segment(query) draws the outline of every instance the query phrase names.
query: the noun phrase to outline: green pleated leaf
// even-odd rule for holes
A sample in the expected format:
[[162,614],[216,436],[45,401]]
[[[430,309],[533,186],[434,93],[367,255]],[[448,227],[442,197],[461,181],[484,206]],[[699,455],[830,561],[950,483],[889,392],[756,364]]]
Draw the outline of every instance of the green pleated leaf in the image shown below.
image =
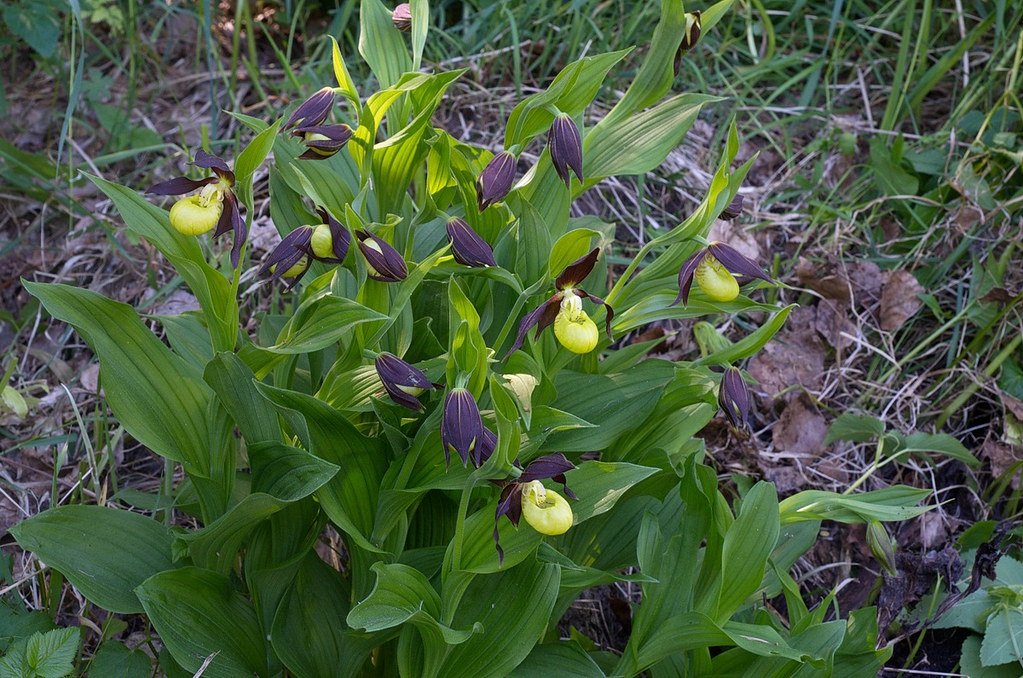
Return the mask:
[[626,434],[635,435],[649,415],[665,386],[674,375],[674,364],[654,359],[642,362],[626,372],[613,375],[599,375],[563,370],[556,376],[555,383],[559,396],[551,405],[598,426],[552,433],[544,444],[545,449],[564,451],[584,451],[605,449],[618,437]]
[[671,151],[680,144],[704,105],[723,100],[719,97],[699,94],[682,94],[667,100],[649,109],[636,114],[614,125],[598,126],[587,135],[584,144],[584,174],[587,186],[598,183],[603,177],[645,174],[660,165]]
[[0,658],[0,675],[4,678],[63,678],[71,673],[74,668],[73,663],[77,653],[80,640],[80,630],[73,627],[65,627],[42,632],[37,632],[26,638],[16,640],[6,651],[5,655]]
[[235,163],[236,182],[242,183],[246,182],[267,157],[273,147],[278,130],[284,119],[280,119],[256,135],[239,154]]
[[293,674],[305,678],[352,678],[360,674],[366,658],[386,637],[352,632],[345,620],[349,610],[349,591],[340,573],[328,566],[313,553],[303,560],[296,573],[291,586],[278,609],[271,633],[271,642],[278,656]]
[[148,240],[169,260],[188,285],[200,304],[215,350],[230,350],[234,347],[238,324],[238,307],[232,291],[231,284],[223,274],[209,266],[195,237],[183,235],[171,227],[167,211],[153,205],[135,191],[92,175],[85,175],[113,201],[127,228],[135,234]]
[[310,454],[304,450],[279,443],[270,442],[250,445],[248,449],[253,478],[253,492],[262,492],[286,502],[297,501],[316,491],[337,474],[339,467]]
[[721,587],[715,610],[708,613],[722,623],[730,618],[759,587],[767,567],[767,560],[776,545],[780,529],[777,495],[773,483],[759,482],[744,495],[740,513],[725,534],[722,549]]
[[197,672],[208,657],[214,656],[202,674],[203,678],[236,678],[255,675],[263,677],[272,675],[267,666],[267,648],[259,627],[256,613],[250,602],[237,592],[227,576],[195,567],[187,567],[151,576],[136,589],[147,615],[176,662],[190,672]]
[[99,357],[107,402],[126,431],[147,447],[166,458],[184,463],[191,472],[207,475],[213,459],[220,451],[211,456],[212,437],[207,414],[214,393],[198,376],[194,368],[170,350],[153,335],[130,306],[113,301],[91,291],[60,285],[25,282],[25,286],[55,318],[73,325]]
[[280,442],[281,432],[275,409],[259,392],[254,383],[254,373],[236,354],[224,352],[216,355],[207,365],[204,375],[204,379],[216,393],[226,410],[240,430],[249,447],[261,442]]
[[363,435],[336,409],[312,396],[260,384],[258,388],[277,407],[279,412],[292,427],[312,454],[340,468],[336,475],[315,492],[323,509],[333,522],[352,537],[355,543],[368,550],[379,550],[367,539],[372,531],[380,485],[388,463],[383,440]]
[[36,554],[41,560],[60,572],[91,602],[109,611],[127,614],[142,612],[142,606],[133,589],[150,576],[176,567],[171,558],[172,537],[165,526],[139,514],[111,508],[83,505],[72,505],[50,509],[12,527],[10,531],[21,547]]
[[734,363],[751,356],[762,349],[782,327],[786,318],[796,305],[792,304],[781,309],[759,328],[725,349],[718,351],[707,357],[694,361],[692,365],[709,365]]
[[225,575],[229,572],[235,563],[237,554],[247,537],[259,524],[284,506],[284,502],[267,494],[255,493],[249,495],[208,526],[200,530],[190,532],[178,539],[188,546],[193,562],[200,567]]
[[509,678],[551,678],[551,676],[570,676],[574,678],[602,678],[606,675],[594,661],[587,654],[577,642],[570,641],[540,644],[534,647],[526,659],[509,674]]
[[380,84],[381,89],[389,87],[396,83],[402,74],[412,70],[412,62],[403,35],[394,27],[390,11],[378,0],[362,0],[360,15],[360,33],[358,49]]
[[307,353],[321,349],[336,343],[341,337],[349,335],[355,326],[363,323],[387,320],[387,316],[383,315],[349,299],[327,295],[304,302],[282,331],[276,345],[266,348],[269,352],[284,354],[294,354]]
[[491,575],[475,577],[468,587],[454,616],[453,626],[464,628],[479,622],[484,632],[473,636],[464,643],[451,649],[438,675],[448,678],[478,678],[482,676],[505,676],[527,656],[543,634],[558,591],[560,569],[555,565],[539,563],[532,558],[511,570]]

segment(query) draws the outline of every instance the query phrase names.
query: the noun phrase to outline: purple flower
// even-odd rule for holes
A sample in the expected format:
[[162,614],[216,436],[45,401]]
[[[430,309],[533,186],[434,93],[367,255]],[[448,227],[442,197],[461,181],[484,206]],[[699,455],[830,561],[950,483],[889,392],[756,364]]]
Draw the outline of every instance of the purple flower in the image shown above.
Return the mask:
[[238,201],[232,190],[236,180],[235,175],[222,159],[201,149],[197,149],[192,164],[202,168],[212,170],[213,176],[200,180],[194,180],[183,176],[159,183],[149,188],[148,193],[159,195],[183,195],[200,189],[200,194],[179,199],[171,209],[170,222],[175,229],[186,235],[197,235],[207,232],[215,226],[214,238],[233,230],[235,237],[231,255],[232,266],[238,268],[241,249],[247,237],[247,228],[239,210]]
[[476,402],[471,393],[464,388],[453,388],[448,393],[444,402],[440,431],[442,445],[444,449],[446,465],[450,466],[450,454],[453,450],[461,459],[464,465],[471,457],[475,467],[482,465],[483,439],[486,431]]
[[687,304],[689,292],[694,280],[703,292],[713,301],[724,302],[733,300],[738,296],[740,285],[756,278],[770,282],[774,282],[757,264],[729,246],[719,242],[712,242],[706,247],[696,252],[681,267],[678,279],[680,291],[672,305],[680,303]]
[[358,239],[357,244],[365,259],[367,266],[367,275],[372,279],[384,282],[398,282],[405,279],[408,274],[407,265],[402,256],[396,249],[382,239],[364,230],[358,230],[354,233]]
[[729,422],[735,429],[747,429],[752,397],[739,369],[731,366],[725,370],[720,383],[718,400],[720,406]]

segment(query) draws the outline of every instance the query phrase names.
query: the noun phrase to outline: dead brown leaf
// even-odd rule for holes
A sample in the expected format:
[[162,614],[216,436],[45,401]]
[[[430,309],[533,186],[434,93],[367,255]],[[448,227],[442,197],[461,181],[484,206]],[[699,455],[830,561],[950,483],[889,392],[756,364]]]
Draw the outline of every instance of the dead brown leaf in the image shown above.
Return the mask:
[[817,306],[816,330],[829,345],[838,350],[843,350],[854,343],[853,337],[858,336],[859,332],[857,327],[849,318],[849,309],[847,304],[829,299],[821,299]]
[[785,400],[791,400],[800,387],[813,391],[821,387],[824,368],[825,348],[815,329],[817,311],[813,306],[794,309],[787,322],[787,331],[781,333],[769,342],[751,360],[747,371],[760,383],[758,390],[769,402],[785,391]]
[[772,431],[772,440],[777,451],[800,457],[819,457],[824,450],[824,442],[829,425],[804,392],[788,403]]
[[901,326],[920,309],[922,303],[918,296],[924,292],[924,288],[910,272],[905,270],[896,270],[889,273],[881,291],[879,322],[881,329],[885,331],[893,331]]
[[801,285],[815,291],[825,298],[852,304],[860,308],[869,308],[879,298],[881,289],[881,271],[877,265],[868,261],[841,261],[829,260],[813,262],[801,258],[796,267],[797,279]]

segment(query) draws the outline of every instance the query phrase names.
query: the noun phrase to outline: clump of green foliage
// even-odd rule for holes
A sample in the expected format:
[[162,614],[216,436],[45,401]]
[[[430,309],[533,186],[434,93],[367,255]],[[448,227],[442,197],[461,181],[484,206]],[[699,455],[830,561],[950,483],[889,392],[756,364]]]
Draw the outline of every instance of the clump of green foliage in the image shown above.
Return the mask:
[[[358,91],[335,43],[333,84],[275,123],[235,114],[254,135],[231,163],[204,150],[194,154],[200,173],[150,187],[157,194],[186,194],[167,213],[130,187],[90,177],[118,208],[127,229],[160,250],[195,295],[201,310],[156,318],[170,343],[164,345],[133,308],[89,291],[60,285],[24,283],[53,317],[73,325],[99,357],[107,402],[127,432],[185,474],[158,494],[119,492],[108,505],[53,507],[12,530],[19,543],[66,577],[90,602],[113,613],[145,613],[165,649],[159,664],[167,675],[242,676],[531,676],[557,669],[578,676],[632,676],[644,673],[869,676],[891,652],[876,648],[876,623],[869,607],[826,622],[832,599],[810,609],[787,571],[814,542],[820,521],[873,522],[912,518],[929,492],[901,486],[851,496],[809,491],[780,500],[772,483],[739,481],[739,497],[729,503],[696,435],[723,405],[730,423],[743,426],[749,399],[736,365],[759,350],[782,325],[790,308],[756,301],[749,295],[770,282],[756,264],[705,238],[714,220],[731,208],[752,161],[736,166],[739,137],[731,127],[710,188],[695,211],[646,245],[614,281],[601,257],[613,227],[594,217],[570,217],[571,202],[607,177],[644,174],[660,164],[714,96],[671,93],[680,57],[729,9],[725,0],[698,16],[667,0],[634,78],[608,115],[590,125],[585,110],[628,50],[580,58],[509,112],[501,154],[458,140],[430,121],[460,71],[420,73],[429,15],[425,0],[408,6],[409,41],[380,0],[362,1],[360,52],[379,84],[371,95]],[[261,268],[270,285],[288,281],[287,310],[263,316],[253,336],[240,331],[238,296],[254,202],[253,175],[270,155],[269,210],[283,241]],[[647,357],[649,344],[617,345],[615,339],[655,321],[724,313],[766,318],[751,334],[689,363]],[[585,588],[621,580],[639,582],[643,595],[621,656],[557,634],[557,620]],[[520,176],[516,156],[536,140],[547,141],[536,163]],[[341,536],[335,568],[318,551],[328,527]],[[195,233],[233,236],[231,249],[204,248]],[[784,620],[760,601],[784,594],[789,615]]]

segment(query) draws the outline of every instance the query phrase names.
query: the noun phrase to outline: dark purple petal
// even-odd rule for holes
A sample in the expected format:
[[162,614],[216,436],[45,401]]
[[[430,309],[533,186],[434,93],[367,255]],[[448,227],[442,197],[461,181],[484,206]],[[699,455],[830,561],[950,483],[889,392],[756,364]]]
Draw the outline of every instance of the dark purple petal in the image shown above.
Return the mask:
[[689,292],[694,279],[696,269],[708,251],[704,249],[700,249],[683,263],[679,273],[678,282],[680,290],[676,298],[670,306],[676,305],[681,301],[683,305],[687,305]]
[[383,282],[398,282],[405,279],[408,274],[407,265],[402,256],[397,250],[385,241],[363,230],[357,230],[358,246],[370,268],[367,273],[368,277]]
[[[295,133],[305,136],[304,144],[310,149],[298,157],[302,159],[325,159],[335,154],[345,146],[353,134],[352,128],[344,124],[321,126],[309,126],[296,128]],[[317,135],[325,138],[309,138],[309,135]]]
[[484,426],[482,430],[482,434],[479,443],[474,450],[472,456],[473,464],[478,468],[484,464],[493,454],[496,449],[498,442],[498,438],[496,434],[488,428]]
[[484,428],[477,404],[471,393],[463,388],[454,388],[446,396],[443,409],[440,434],[445,455],[446,465],[450,466],[450,451],[456,451],[463,463],[467,463],[475,447],[481,443]]
[[379,377],[386,391],[393,401],[407,408],[417,412],[423,410],[423,406],[416,396],[416,391],[437,388],[421,370],[389,353],[383,352],[376,357],[375,367]]
[[241,250],[247,238],[247,227],[240,213],[237,199],[232,192],[228,191],[224,193],[224,208],[213,237],[215,238],[230,231],[234,231],[234,242],[232,248],[231,259],[232,267],[237,268],[239,264]]
[[[325,86],[312,95],[295,110],[281,129],[283,131],[302,126],[312,126],[321,125],[328,117],[335,103],[336,96],[332,88]],[[301,135],[301,132],[293,131],[292,134]]]
[[537,329],[537,336],[545,328],[554,322],[560,307],[560,303],[563,296],[563,292],[559,292],[528,314],[520,322],[519,329],[514,343],[505,356],[506,358],[521,347],[530,329],[536,325]]
[[595,248],[589,253],[566,266],[556,279],[555,286],[558,290],[563,290],[570,287],[574,287],[583,281],[590,273],[593,269],[599,254],[599,248]]
[[553,165],[557,173],[567,187],[570,187],[570,177],[569,170],[573,171],[581,183],[583,179],[582,141],[579,130],[572,118],[565,114],[559,114],[555,118],[548,135],[548,145]]
[[192,165],[203,168],[207,170],[219,170],[222,174],[230,174],[232,180],[234,176],[231,172],[231,168],[227,167],[227,163],[221,160],[216,155],[207,152],[201,148],[195,148],[195,160],[192,161]]
[[551,479],[561,476],[566,472],[577,467],[565,457],[563,453],[552,453],[540,457],[529,463],[518,478],[513,482],[520,483],[527,483],[534,480]]
[[286,272],[301,261],[303,257],[307,255],[306,249],[312,234],[312,228],[308,226],[302,226],[288,233],[271,252],[260,268],[258,274],[263,276],[273,268],[273,272],[270,277],[271,281],[279,279]]
[[673,72],[676,77],[680,70],[681,60],[684,56],[699,40],[701,33],[701,13],[697,11],[685,13],[686,24],[680,44],[676,52],[673,63]]
[[736,275],[745,276],[749,278],[756,278],[773,283],[773,279],[769,277],[757,263],[749,259],[730,246],[719,242],[714,242],[709,245],[707,249],[727,270]]
[[510,191],[514,181],[516,169],[516,157],[506,150],[494,156],[477,179],[476,183],[478,208],[481,212],[491,205],[505,198]]
[[461,264],[472,267],[493,267],[497,265],[493,255],[492,249],[471,227],[467,222],[459,218],[454,218],[447,222],[446,229],[452,248],[452,253],[456,261]]
[[202,180],[195,180],[184,177],[178,177],[170,180],[158,183],[146,190],[148,194],[165,195],[182,195],[196,190],[210,184],[216,183],[218,179],[214,177],[210,177]]
[[731,425],[738,429],[747,429],[752,399],[747,385],[740,372],[737,368],[729,367],[723,374],[719,388],[719,404]]
[[499,564],[503,564],[504,552],[499,543],[499,520],[501,516],[506,516],[513,526],[517,528],[521,517],[521,498],[522,486],[517,483],[512,483],[504,487],[500,496],[495,513],[495,525],[493,533],[493,537],[499,557]]

